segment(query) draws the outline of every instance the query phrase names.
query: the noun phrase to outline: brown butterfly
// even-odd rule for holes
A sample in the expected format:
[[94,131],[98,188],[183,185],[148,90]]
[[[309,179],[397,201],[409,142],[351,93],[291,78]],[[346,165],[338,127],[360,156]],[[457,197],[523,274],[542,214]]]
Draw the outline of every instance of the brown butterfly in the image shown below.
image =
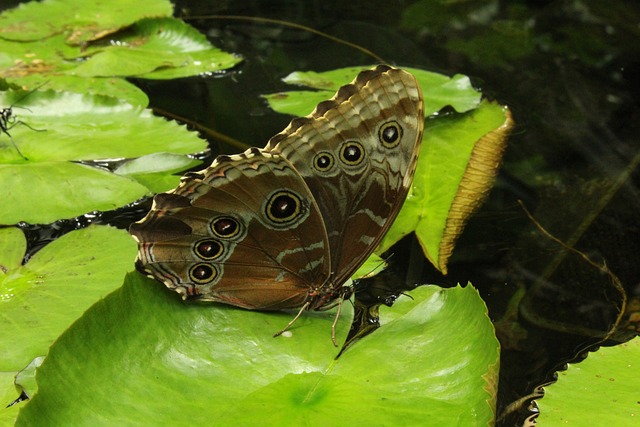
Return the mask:
[[[286,129],[272,138],[264,149],[252,148],[239,155],[220,156],[207,169],[185,175],[177,189],[155,196],[153,207],[146,217],[130,228],[139,245],[136,268],[182,295],[183,299],[220,302],[252,310],[299,309],[298,314],[278,335],[289,327],[306,310],[323,310],[340,303],[351,294],[351,288],[343,285],[374,250],[400,210],[412,182],[423,132],[423,102],[420,88],[415,78],[406,71],[381,65],[374,69],[361,72],[352,83],[339,89],[333,98],[319,104],[309,116],[294,119]],[[335,345],[335,321],[332,336]]]

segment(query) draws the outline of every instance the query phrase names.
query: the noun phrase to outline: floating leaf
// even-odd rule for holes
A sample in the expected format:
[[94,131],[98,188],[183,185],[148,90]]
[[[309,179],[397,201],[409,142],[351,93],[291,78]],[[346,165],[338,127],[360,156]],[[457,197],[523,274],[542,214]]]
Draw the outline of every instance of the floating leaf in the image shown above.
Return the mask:
[[115,45],[99,46],[88,51],[90,58],[69,72],[83,76],[137,76],[149,79],[169,79],[190,76],[229,68],[241,61],[240,57],[224,52],[212,46],[205,36],[182,21],[171,18],[163,19],[147,19],[139,21],[120,36],[120,34],[113,35]]
[[403,236],[415,231],[427,258],[444,273],[455,242],[461,233],[467,219],[481,203],[491,187],[499,165],[509,131],[513,125],[508,109],[496,104],[483,102],[478,109],[460,115],[454,114],[426,121],[422,146],[412,190],[393,225],[376,251],[382,254]]
[[[170,17],[172,6],[168,1],[146,0],[135,4],[119,5],[123,0],[108,3],[92,0],[80,3],[61,0],[28,3],[0,14],[0,77],[29,89],[46,82],[51,89],[117,96],[135,105],[146,107],[146,96],[127,82],[100,82],[96,77],[104,78],[136,76],[151,79],[166,79],[210,73],[231,67],[242,60],[239,56],[223,52],[210,44],[206,37],[182,21]],[[84,82],[77,77],[87,78]]]
[[[286,83],[302,85],[321,90],[317,92],[305,91],[293,91],[262,96],[268,101],[271,108],[277,112],[299,116],[308,115],[315,107],[320,102],[330,98],[338,88],[352,81],[359,72],[370,67],[349,67],[320,73],[314,72],[294,72],[283,79]],[[481,94],[472,87],[468,77],[460,75],[450,77],[437,73],[417,69],[405,68],[405,70],[411,72],[419,82],[423,92],[425,107],[425,115],[430,115],[437,112],[446,106],[452,106],[457,112],[464,112],[477,107],[480,101]]]
[[638,391],[640,387],[640,338],[637,337],[631,341],[611,347],[604,347],[589,355],[585,360],[577,364],[569,364],[567,371],[559,372],[557,382],[545,387],[545,396],[537,401],[540,412],[538,419],[539,425],[552,426],[568,425],[627,426],[636,425],[640,414]]
[[46,1],[24,3],[13,9],[8,10],[0,14],[0,38],[24,42],[29,41],[39,41],[54,35],[64,33],[68,42],[77,45],[100,38],[132,24],[141,18],[152,17],[171,16],[173,12],[173,5],[168,0],[146,0],[133,3],[127,0],[110,0],[108,5],[101,1],[45,0]]
[[149,155],[143,156],[125,163],[114,171],[116,174],[130,177],[143,184],[153,192],[158,193],[168,191],[176,187],[179,183],[182,171],[198,166],[201,162],[182,155],[167,153],[154,153]]
[[[127,232],[104,226],[93,226],[69,233],[51,243],[38,252],[24,265],[12,266],[0,282],[0,303],[2,307],[0,314],[0,371],[17,371],[23,368],[37,356],[44,355],[53,341],[93,303],[121,285],[125,272],[130,270],[136,251],[136,245]],[[2,230],[2,238],[6,237],[6,231]]]
[[[381,310],[383,327],[350,347],[338,360],[329,336],[334,313],[305,313],[286,336],[274,338],[270,335],[284,326],[294,313],[259,313],[216,304],[191,304],[182,302],[156,282],[131,273],[123,287],[96,304],[55,343],[37,374],[38,392],[20,414],[17,426],[37,424],[45,415],[48,423],[56,425],[105,425],[122,424],[193,425],[284,425],[393,424],[400,420],[409,425],[485,425],[493,418],[495,390],[485,390],[495,383],[498,348],[486,310],[476,291],[470,287],[444,290],[432,286],[416,289],[412,298],[402,298],[390,309]],[[349,321],[347,312],[339,319],[338,336],[345,337]]]
[[[12,91],[0,93],[0,104],[9,105],[14,104],[13,111],[17,122],[10,130],[13,141],[27,160],[22,158],[6,134],[0,134],[0,179],[5,185],[5,207],[0,213],[0,224],[13,224],[21,221],[44,223],[80,215],[93,210],[110,210],[132,202],[150,193],[150,189],[129,177],[112,174],[105,170],[66,161],[134,158],[158,151],[185,154],[204,151],[207,143],[177,123],[152,115],[150,111],[141,109],[111,97],[39,90],[34,92]],[[177,181],[175,169],[155,171],[158,182],[173,183]],[[154,189],[159,185],[152,182]]]

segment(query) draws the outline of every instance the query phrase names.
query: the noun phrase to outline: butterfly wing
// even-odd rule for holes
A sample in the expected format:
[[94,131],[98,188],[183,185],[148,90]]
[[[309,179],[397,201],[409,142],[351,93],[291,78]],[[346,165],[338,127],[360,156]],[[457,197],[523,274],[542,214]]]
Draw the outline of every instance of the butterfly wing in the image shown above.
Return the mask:
[[333,282],[339,286],[346,281],[373,251],[397,215],[409,190],[415,169],[421,142],[424,122],[422,93],[416,80],[410,73],[386,66],[380,66],[360,73],[352,83],[341,88],[332,99],[319,104],[309,116],[293,120],[285,130],[270,140],[264,150],[281,155],[291,162],[307,183],[321,211],[327,232],[331,258]]
[[245,308],[266,310],[300,307],[307,301],[309,292],[328,278],[330,266],[326,233],[319,210],[305,182],[285,158],[253,148],[239,155],[218,157],[212,166],[202,171],[186,175],[175,190],[155,196],[153,208],[146,217],[131,226],[131,232],[139,243],[139,252],[136,264],[138,269],[180,293],[184,298],[217,301]]

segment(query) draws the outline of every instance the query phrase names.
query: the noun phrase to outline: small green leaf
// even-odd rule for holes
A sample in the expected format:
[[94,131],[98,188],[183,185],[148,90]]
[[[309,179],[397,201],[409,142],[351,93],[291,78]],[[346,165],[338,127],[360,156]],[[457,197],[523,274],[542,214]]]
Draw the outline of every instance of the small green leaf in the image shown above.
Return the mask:
[[152,79],[169,79],[190,76],[229,68],[241,61],[241,58],[222,51],[212,46],[202,34],[182,21],[171,18],[147,19],[139,21],[120,36],[118,33],[113,36],[114,46],[99,46],[89,50],[90,58],[69,72],[80,76],[136,76]]
[[65,162],[43,162],[39,163],[15,165],[0,165],[0,180],[6,187],[4,195],[5,208],[0,211],[0,224],[13,224],[23,221],[34,223],[49,223],[59,219],[74,217],[95,210],[105,211],[114,209],[136,200],[148,193],[148,189],[130,178],[122,177],[106,171],[88,166]]
[[15,383],[18,387],[24,391],[27,396],[34,396],[37,390],[36,373],[37,368],[41,365],[45,358],[45,356],[38,356],[31,361],[28,365],[17,374],[15,379]]
[[604,426],[629,426],[636,425],[640,416],[640,400],[639,396],[640,384],[640,336],[631,341],[611,347],[603,347],[588,356],[585,360],[577,364],[570,364],[566,371],[559,372],[557,382],[545,387],[545,396],[537,401],[540,412],[538,423],[545,426],[583,425]]
[[201,162],[182,155],[167,153],[155,153],[134,159],[125,163],[114,171],[116,174],[130,177],[144,185],[154,193],[158,193],[168,191],[174,188],[179,184],[182,173],[188,169],[198,166]]
[[11,268],[0,281],[0,357],[0,371],[17,371],[28,365],[35,357],[46,354],[51,343],[94,302],[121,285],[125,272],[130,269],[136,252],[136,244],[127,232],[104,226],[93,226],[69,233],[51,243],[35,254],[26,265]]

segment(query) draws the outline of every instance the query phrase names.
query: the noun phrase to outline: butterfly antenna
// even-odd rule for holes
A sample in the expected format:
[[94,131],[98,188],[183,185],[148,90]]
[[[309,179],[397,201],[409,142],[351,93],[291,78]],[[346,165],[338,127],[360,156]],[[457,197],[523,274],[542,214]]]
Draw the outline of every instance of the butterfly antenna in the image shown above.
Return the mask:
[[301,308],[294,318],[281,330],[273,335],[273,337],[277,337],[279,336],[286,331],[295,323],[305,310],[307,310],[310,305],[310,301],[307,301]]
[[[42,83],[26,93],[22,96],[13,102],[9,108],[12,108],[21,101],[32,94],[32,93],[36,91],[49,82],[49,80],[46,80],[46,81]],[[24,108],[26,107],[21,107]]]

